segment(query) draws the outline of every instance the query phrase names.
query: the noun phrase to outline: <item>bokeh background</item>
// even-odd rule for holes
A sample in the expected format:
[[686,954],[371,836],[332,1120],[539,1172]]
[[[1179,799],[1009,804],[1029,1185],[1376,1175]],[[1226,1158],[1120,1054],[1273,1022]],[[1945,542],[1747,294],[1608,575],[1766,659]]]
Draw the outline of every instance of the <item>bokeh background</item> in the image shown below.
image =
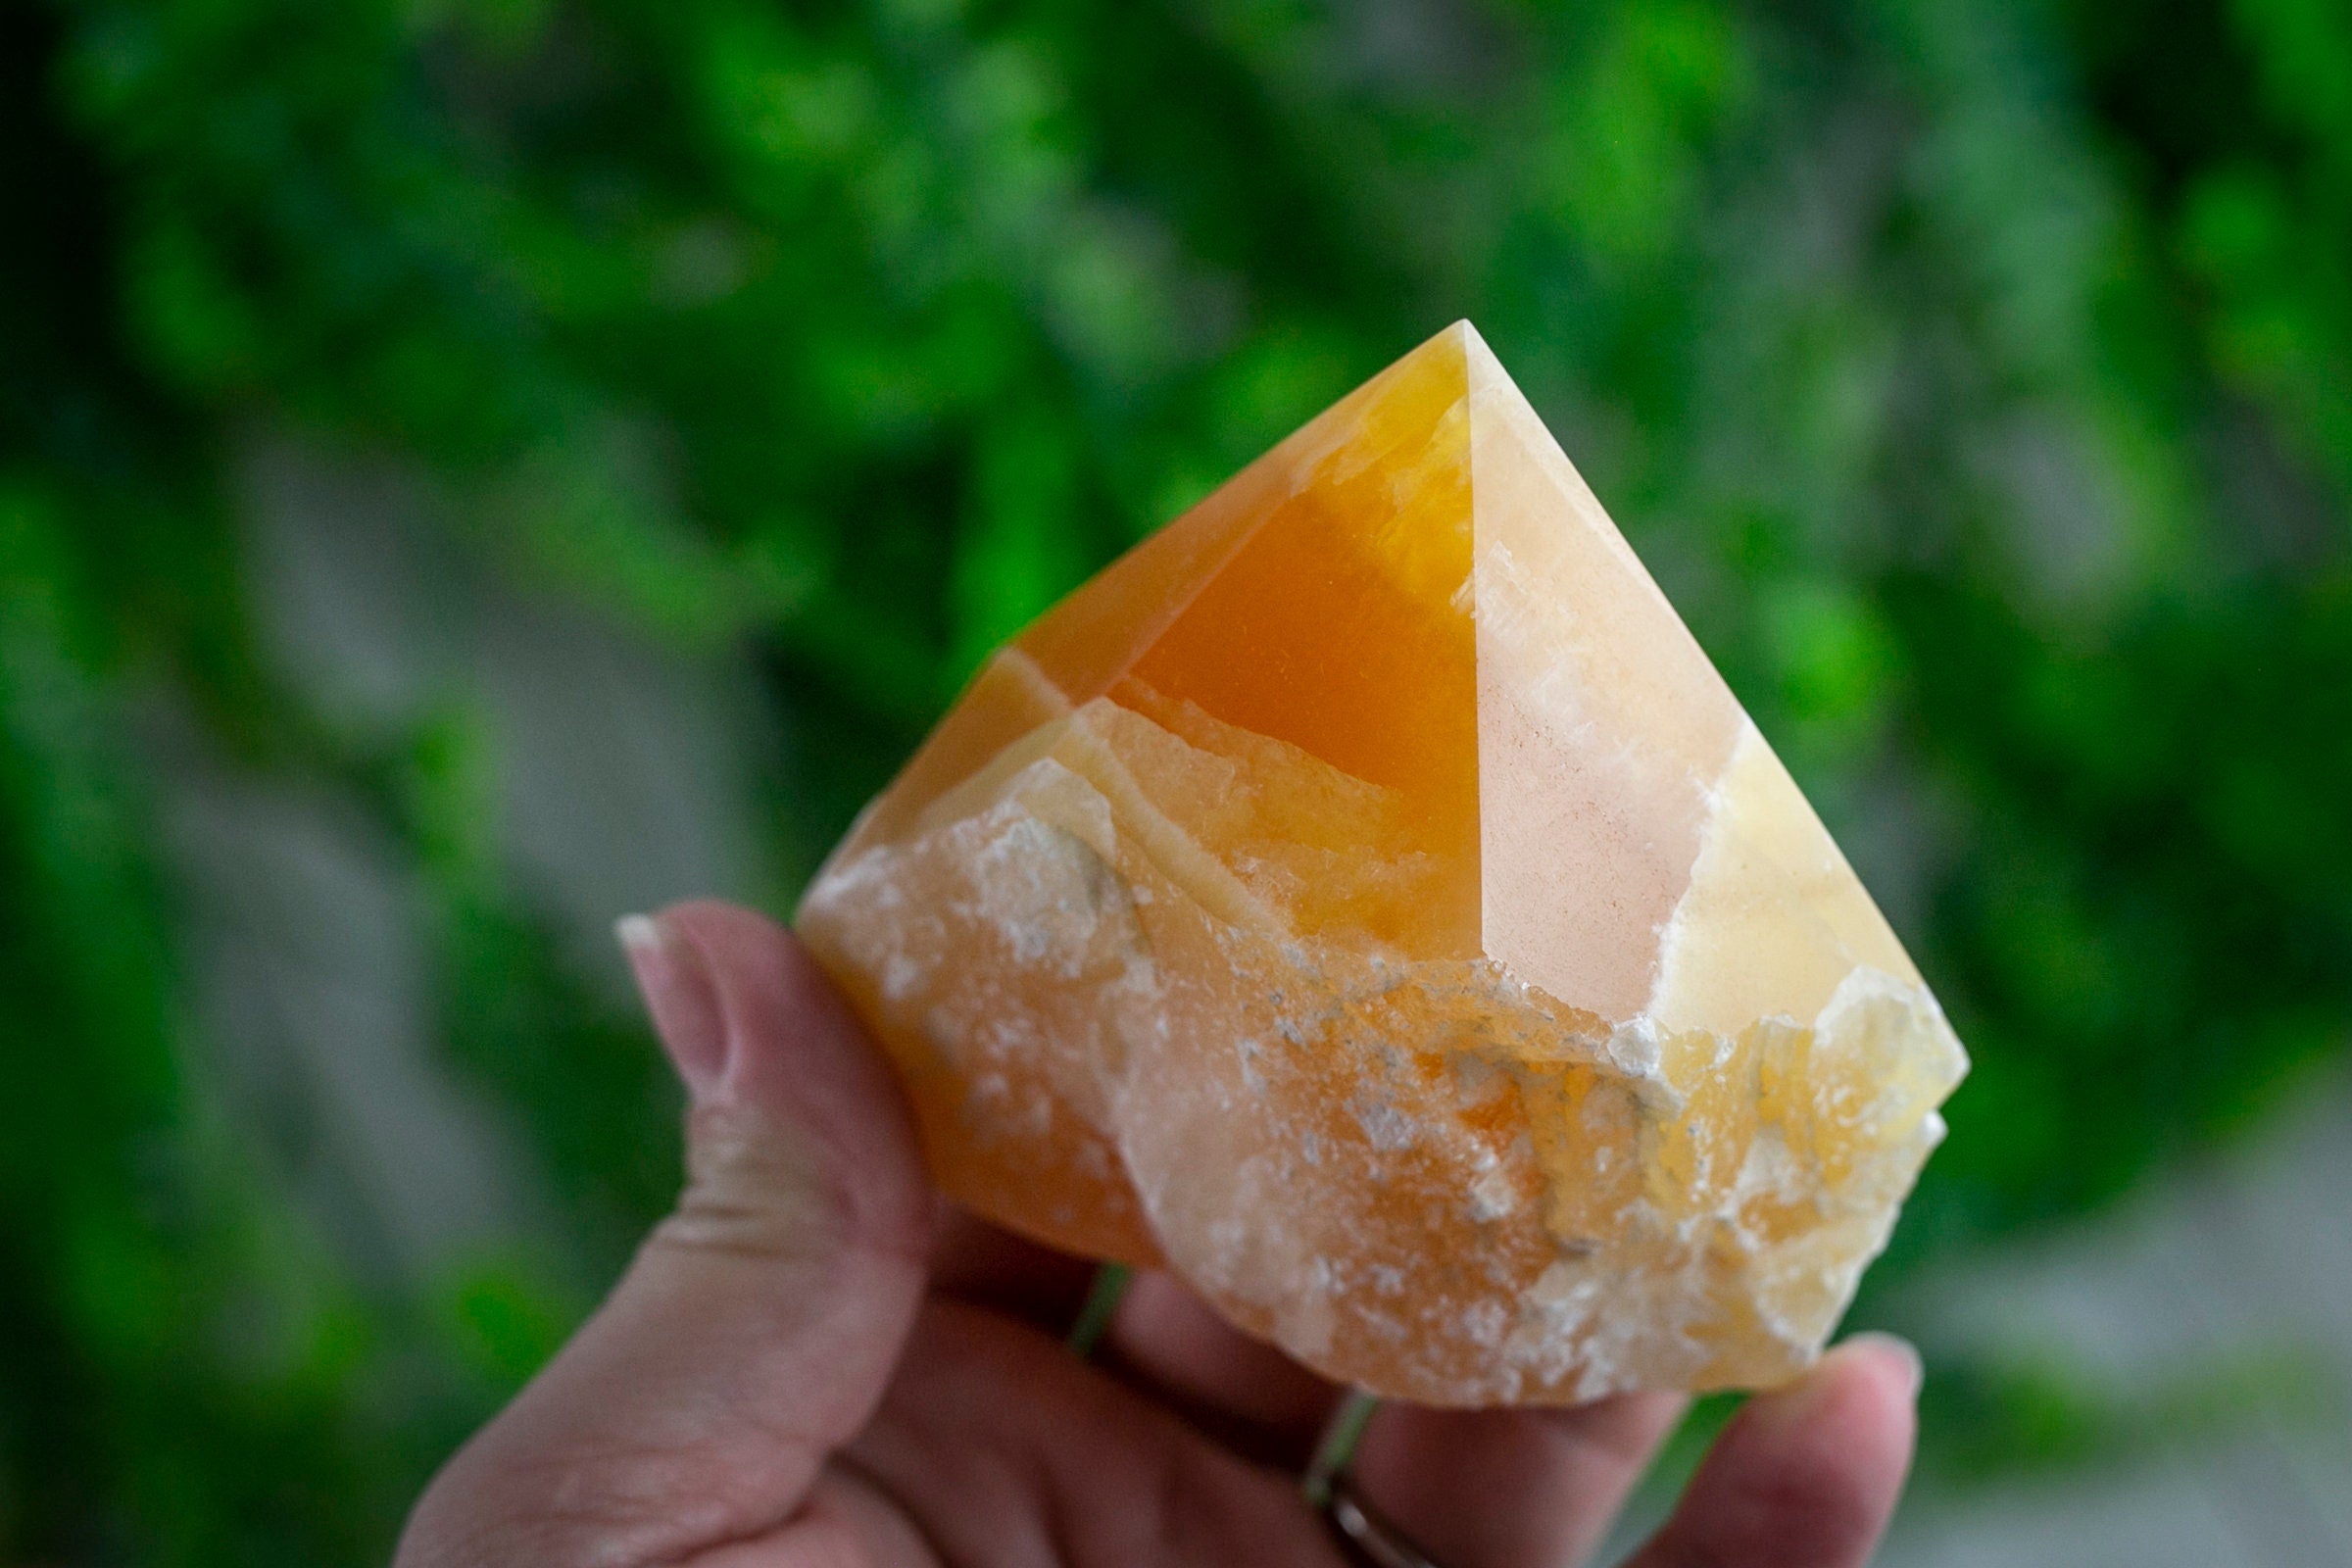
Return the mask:
[[677,1104],[610,950],[612,917],[698,891],[787,908],[817,858],[996,640],[1373,369],[1459,316],[1483,328],[1824,812],[1938,989],[1977,1060],[1939,1154],[1856,1313],[1928,1345],[1927,1449],[1889,1562],[2352,1562],[2352,11],[2324,0],[10,0],[0,7],[0,1563],[356,1564],[380,1560],[420,1479],[560,1342],[673,1190]]

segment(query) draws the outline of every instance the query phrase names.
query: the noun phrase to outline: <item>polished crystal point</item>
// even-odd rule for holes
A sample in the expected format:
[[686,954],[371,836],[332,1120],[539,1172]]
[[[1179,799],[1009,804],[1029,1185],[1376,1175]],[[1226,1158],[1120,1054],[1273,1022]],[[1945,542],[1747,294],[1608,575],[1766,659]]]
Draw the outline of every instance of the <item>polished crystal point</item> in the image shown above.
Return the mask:
[[1772,1385],[1816,1356],[1934,1144],[1966,1059],[1935,1000],[1797,788],[1475,329],[1460,322],[1405,356],[1066,599],[995,656],[813,882],[799,923],[902,1069],[938,1181],[979,1214],[1060,1249],[1172,1269],[1238,1324],[1345,1383],[1434,1403],[1571,1402],[1621,1390]]

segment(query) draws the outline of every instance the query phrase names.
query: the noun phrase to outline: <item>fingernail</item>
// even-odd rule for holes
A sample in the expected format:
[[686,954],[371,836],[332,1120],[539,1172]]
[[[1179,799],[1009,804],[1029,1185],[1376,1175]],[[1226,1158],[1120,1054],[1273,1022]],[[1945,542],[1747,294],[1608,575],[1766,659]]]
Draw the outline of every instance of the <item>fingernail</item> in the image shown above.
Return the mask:
[[727,1028],[717,990],[698,947],[660,917],[633,913],[617,920],[614,931],[628,959],[657,1033],[692,1098],[700,1103],[721,1097],[727,1064]]
[[1871,1347],[1899,1361],[1907,1373],[1909,1394],[1916,1396],[1924,1380],[1924,1364],[1920,1351],[1908,1341],[1898,1336],[1882,1331],[1865,1331],[1848,1337],[1839,1347]]

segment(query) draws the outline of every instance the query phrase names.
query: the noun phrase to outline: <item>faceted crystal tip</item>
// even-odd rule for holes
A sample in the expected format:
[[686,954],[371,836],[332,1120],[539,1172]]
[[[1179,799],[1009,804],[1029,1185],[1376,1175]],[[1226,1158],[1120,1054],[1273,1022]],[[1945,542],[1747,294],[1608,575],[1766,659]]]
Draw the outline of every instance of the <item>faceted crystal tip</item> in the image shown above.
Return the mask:
[[997,654],[816,878],[800,926],[891,1053],[910,1092],[937,1179],[958,1201],[1010,1228],[1080,1254],[1171,1268],[1243,1327],[1344,1382],[1431,1403],[1571,1402],[1621,1390],[1764,1386],[1816,1356],[1934,1145],[1966,1058],[1915,968],[1783,766],[1475,329],[1460,321],[1387,368],[1073,594]]

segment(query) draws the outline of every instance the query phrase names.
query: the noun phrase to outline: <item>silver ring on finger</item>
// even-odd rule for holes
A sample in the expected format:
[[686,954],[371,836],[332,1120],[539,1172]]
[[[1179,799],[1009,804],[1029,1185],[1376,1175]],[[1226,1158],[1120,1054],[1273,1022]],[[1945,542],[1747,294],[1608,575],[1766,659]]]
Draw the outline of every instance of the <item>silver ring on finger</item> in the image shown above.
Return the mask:
[[1331,1477],[1319,1509],[1347,1560],[1357,1568],[1438,1568],[1434,1561],[1400,1531],[1364,1503],[1345,1470]]

